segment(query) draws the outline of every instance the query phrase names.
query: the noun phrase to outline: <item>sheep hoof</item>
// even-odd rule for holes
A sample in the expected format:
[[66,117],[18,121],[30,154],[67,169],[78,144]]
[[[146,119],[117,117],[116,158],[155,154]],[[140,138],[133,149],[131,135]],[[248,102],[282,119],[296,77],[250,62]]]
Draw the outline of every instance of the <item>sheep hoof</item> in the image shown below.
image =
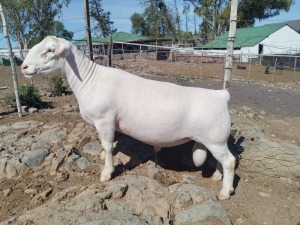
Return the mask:
[[230,196],[234,191],[233,187],[232,189],[231,187],[228,193],[228,191],[223,191],[222,189],[218,195],[218,199],[221,200],[225,200],[230,199]]
[[100,178],[100,182],[105,182],[110,180],[112,178],[105,176],[101,176]]
[[100,160],[103,161],[105,160],[105,151],[102,151],[100,154]]
[[218,199],[221,200],[225,200],[230,199],[230,195],[224,195],[220,193],[218,195]]
[[212,177],[212,180],[217,181],[221,181],[222,179],[222,174],[218,171],[214,171],[216,172],[212,175],[211,179]]

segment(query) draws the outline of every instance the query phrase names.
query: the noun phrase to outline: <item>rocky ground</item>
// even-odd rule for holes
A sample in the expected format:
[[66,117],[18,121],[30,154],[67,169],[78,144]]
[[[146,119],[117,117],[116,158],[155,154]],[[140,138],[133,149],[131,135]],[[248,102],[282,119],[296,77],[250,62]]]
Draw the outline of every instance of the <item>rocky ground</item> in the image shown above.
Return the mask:
[[[266,224],[279,225],[283,224],[300,225],[300,194],[300,146],[299,90],[297,85],[291,84],[272,85],[266,84],[246,84],[237,83],[231,87],[231,101],[230,110],[233,124],[229,147],[238,159],[235,180],[235,192],[231,199],[220,202],[216,196],[221,187],[221,182],[213,182],[210,178],[215,161],[210,158],[201,169],[194,166],[191,158],[193,142],[176,147],[164,149],[156,155],[151,147],[121,134],[116,135],[114,158],[115,171],[111,182],[99,183],[100,169],[104,166],[99,157],[102,148],[94,129],[85,123],[80,117],[77,102],[72,94],[56,97],[43,96],[43,101],[48,103],[48,107],[35,110],[24,109],[26,115],[20,119],[9,107],[2,107],[0,126],[0,202],[0,224],[177,224],[184,225],[202,224],[209,225],[232,224],[236,225],[241,224],[257,225]],[[196,80],[181,80],[160,76],[151,76],[150,79],[168,80],[175,82],[188,82],[188,85],[209,87],[214,88],[219,83],[209,82],[202,83]]]

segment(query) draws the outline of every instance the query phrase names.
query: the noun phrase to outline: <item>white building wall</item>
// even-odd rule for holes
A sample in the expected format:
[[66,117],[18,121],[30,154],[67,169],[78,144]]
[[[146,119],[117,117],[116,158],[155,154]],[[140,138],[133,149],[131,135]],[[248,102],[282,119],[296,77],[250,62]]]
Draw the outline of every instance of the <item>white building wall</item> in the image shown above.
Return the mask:
[[[234,50],[234,54],[240,54],[241,62],[249,62],[251,57],[251,61],[258,60],[259,58],[258,53],[259,55],[259,45],[262,44],[263,46],[263,55],[274,54],[295,54],[300,52],[300,34],[288,26],[284,26],[259,43],[254,46],[248,47],[243,47],[239,50]],[[226,54],[226,50],[208,50],[206,51],[208,55],[219,54]],[[203,51],[198,51],[196,49],[194,54],[203,54]]]
[[288,26],[285,26],[280,29],[272,34],[267,38],[260,43],[264,45],[264,54],[295,54],[300,52],[300,34]]
[[[9,53],[8,49],[0,49],[0,58],[9,58]],[[20,50],[16,48],[12,49],[14,55],[19,58],[21,57],[20,52]]]

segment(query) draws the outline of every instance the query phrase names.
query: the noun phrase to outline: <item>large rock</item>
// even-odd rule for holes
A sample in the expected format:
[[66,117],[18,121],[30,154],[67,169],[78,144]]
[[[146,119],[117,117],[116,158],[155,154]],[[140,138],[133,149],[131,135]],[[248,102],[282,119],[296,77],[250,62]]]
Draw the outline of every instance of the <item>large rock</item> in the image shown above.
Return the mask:
[[217,224],[224,225],[232,225],[230,219],[225,210],[220,203],[216,202],[209,202],[207,203],[194,205],[180,211],[175,215],[175,221],[174,225],[194,225],[198,224],[213,225]]
[[6,174],[7,178],[11,178],[24,174],[28,169],[28,168],[25,164],[21,162],[16,158],[12,158],[7,161],[6,169]]
[[11,125],[12,128],[15,129],[33,129],[39,126],[39,122],[37,121],[30,120],[32,121],[27,121],[17,122]]
[[39,150],[35,150],[29,151],[24,153],[23,157],[21,158],[21,162],[25,163],[27,166],[32,167],[36,167],[41,165],[44,161],[47,155],[49,155],[50,152],[49,149],[37,149]]
[[100,154],[103,149],[99,141],[94,141],[90,142],[84,145],[82,150],[83,152],[83,153],[92,155],[93,156],[99,156]]

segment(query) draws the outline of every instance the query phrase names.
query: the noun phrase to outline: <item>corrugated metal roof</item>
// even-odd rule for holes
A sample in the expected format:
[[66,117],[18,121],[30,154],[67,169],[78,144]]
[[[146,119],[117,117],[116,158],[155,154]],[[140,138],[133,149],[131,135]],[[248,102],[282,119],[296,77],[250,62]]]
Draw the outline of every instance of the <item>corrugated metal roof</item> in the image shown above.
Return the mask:
[[[124,32],[117,32],[113,34],[112,37],[113,42],[131,42],[145,40],[149,39],[148,37],[144,36],[135,35],[130,33]],[[104,43],[110,42],[109,41],[109,37],[105,37],[107,38],[102,38],[100,41]]]
[[[284,24],[278,24],[274,25],[264,26],[245,28],[241,28],[236,30],[235,40],[234,44],[234,48],[248,47],[253,46],[259,43],[266,38],[271,34],[285,26],[287,26]],[[197,48],[200,49],[225,49],[227,48],[228,34],[230,32],[225,32],[225,33],[215,39],[207,44]]]
[[[113,42],[136,42],[149,39],[149,37],[136,35],[130,33],[124,32],[117,32],[113,34],[112,37]],[[92,42],[95,43],[108,43],[109,41],[109,37],[102,38],[96,37],[92,37]],[[75,45],[85,45],[86,43],[86,38],[81,38],[83,39],[76,40],[72,43]]]
[[[78,39],[73,41],[73,44],[76,45],[86,45],[87,41],[85,36],[84,38]],[[96,37],[90,37],[92,38],[92,42],[95,43],[99,42],[100,38]]]

